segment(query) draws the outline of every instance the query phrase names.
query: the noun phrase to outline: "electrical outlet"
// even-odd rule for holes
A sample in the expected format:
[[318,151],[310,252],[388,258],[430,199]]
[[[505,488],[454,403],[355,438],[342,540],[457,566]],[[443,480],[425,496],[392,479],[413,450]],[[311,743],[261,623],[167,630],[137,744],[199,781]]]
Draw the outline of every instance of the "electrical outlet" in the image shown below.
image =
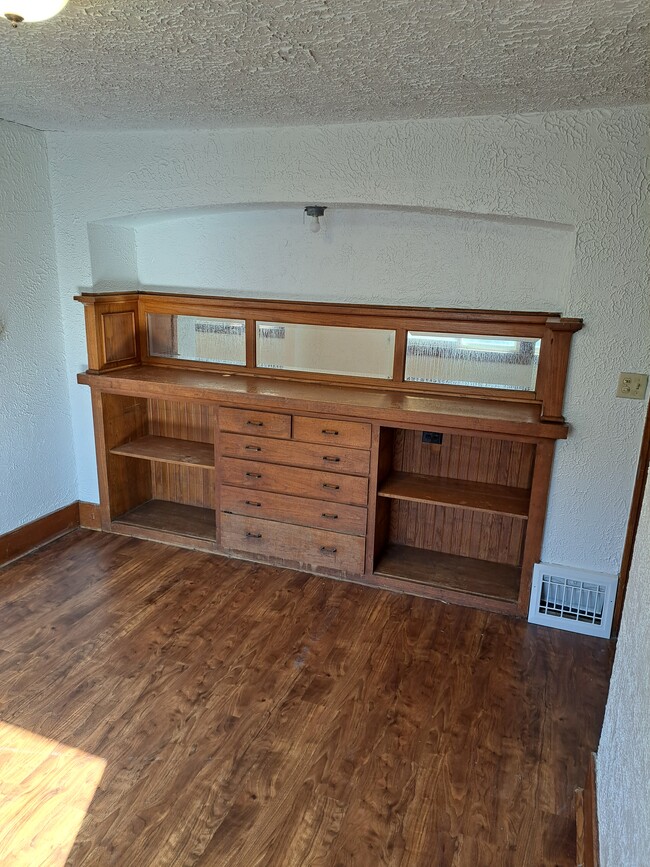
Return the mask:
[[428,444],[441,444],[443,441],[443,434],[439,432],[423,431],[422,434],[422,442]]
[[648,375],[628,372],[624,372],[619,375],[618,385],[616,395],[618,397],[637,399],[644,399],[648,380]]

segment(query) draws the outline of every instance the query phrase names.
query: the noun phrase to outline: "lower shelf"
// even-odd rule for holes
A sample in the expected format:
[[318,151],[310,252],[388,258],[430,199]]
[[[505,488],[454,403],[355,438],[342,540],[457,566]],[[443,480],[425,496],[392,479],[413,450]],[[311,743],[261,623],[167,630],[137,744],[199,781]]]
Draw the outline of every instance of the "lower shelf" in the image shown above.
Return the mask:
[[516,602],[519,594],[520,576],[521,571],[519,567],[491,562],[396,544],[389,544],[380,555],[374,571],[376,575],[399,579],[404,579],[433,587],[447,589],[509,602]]
[[160,500],[150,500],[115,519],[114,523],[130,526],[168,532],[175,534],[213,541],[216,539],[216,521],[215,510]]

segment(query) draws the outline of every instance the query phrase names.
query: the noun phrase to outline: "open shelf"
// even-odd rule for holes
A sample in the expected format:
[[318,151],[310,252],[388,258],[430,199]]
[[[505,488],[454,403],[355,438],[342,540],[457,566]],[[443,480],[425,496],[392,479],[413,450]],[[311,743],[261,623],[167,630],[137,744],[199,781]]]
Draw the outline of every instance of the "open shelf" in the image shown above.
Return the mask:
[[110,453],[118,455],[174,464],[190,465],[210,469],[214,468],[214,446],[210,443],[199,442],[162,436],[146,435],[112,448]]
[[466,481],[449,478],[394,471],[381,484],[377,494],[381,497],[447,506],[464,509],[501,514],[525,519],[528,514],[530,493],[528,489]]
[[166,501],[153,499],[140,505],[115,519],[114,523],[135,527],[167,532],[173,534],[214,541],[216,537],[216,519],[215,510]]
[[481,560],[391,543],[387,545],[379,557],[374,572],[380,576],[412,581],[421,584],[514,603],[518,600],[521,571],[520,567]]

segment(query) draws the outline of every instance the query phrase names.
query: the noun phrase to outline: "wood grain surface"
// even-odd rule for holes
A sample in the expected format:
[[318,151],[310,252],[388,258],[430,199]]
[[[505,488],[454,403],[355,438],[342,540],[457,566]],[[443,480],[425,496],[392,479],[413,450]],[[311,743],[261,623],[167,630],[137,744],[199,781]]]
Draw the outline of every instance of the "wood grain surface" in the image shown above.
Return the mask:
[[0,574],[0,713],[4,722],[107,761],[105,771],[70,855],[67,867],[181,867],[536,867],[576,865],[574,789],[583,784],[589,756],[599,737],[613,646],[601,640],[528,625],[523,621],[106,533],[77,530],[7,567]]

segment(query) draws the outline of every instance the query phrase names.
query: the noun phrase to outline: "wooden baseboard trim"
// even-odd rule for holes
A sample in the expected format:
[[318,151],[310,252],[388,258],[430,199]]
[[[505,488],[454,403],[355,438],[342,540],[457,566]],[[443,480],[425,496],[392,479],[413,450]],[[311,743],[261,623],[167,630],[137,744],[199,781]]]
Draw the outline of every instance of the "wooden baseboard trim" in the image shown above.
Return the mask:
[[101,530],[101,524],[100,505],[88,502],[80,501],[79,504],[79,522],[81,527],[94,530]]
[[577,867],[600,867],[596,789],[595,753],[591,752],[590,756],[585,785],[584,789],[576,789],[576,823]]
[[75,501],[69,505],[22,526],[10,532],[0,536],[0,566],[20,557],[32,550],[74,529],[79,527],[79,502]]

